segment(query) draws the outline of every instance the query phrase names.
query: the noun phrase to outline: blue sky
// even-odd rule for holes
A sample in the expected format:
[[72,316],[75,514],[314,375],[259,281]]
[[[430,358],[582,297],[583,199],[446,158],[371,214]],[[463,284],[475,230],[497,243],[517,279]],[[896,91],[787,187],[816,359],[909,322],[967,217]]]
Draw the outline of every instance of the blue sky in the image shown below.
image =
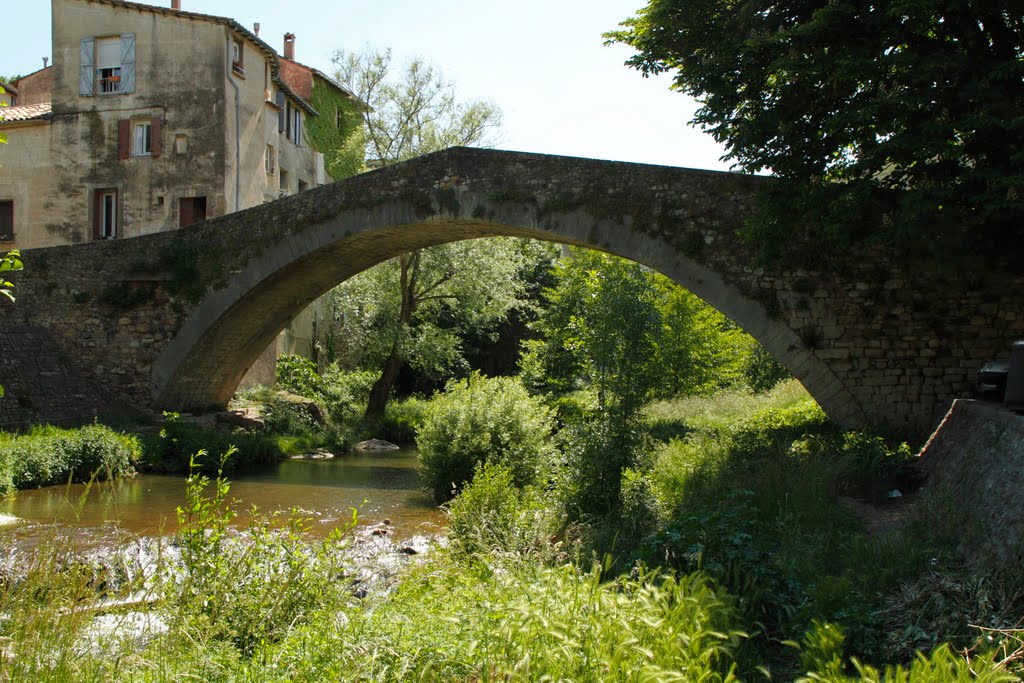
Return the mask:
[[[330,55],[334,49],[358,50],[364,46],[391,47],[399,60],[418,55],[439,67],[464,99],[487,99],[497,104],[504,112],[504,127],[498,147],[504,149],[721,170],[728,166],[719,160],[724,150],[709,136],[687,125],[697,105],[684,95],[669,91],[669,77],[647,79],[622,65],[631,53],[625,46],[604,46],[601,34],[635,13],[645,0],[522,0],[498,3],[485,0],[315,0],[182,0],[182,9],[230,17],[249,27],[259,21],[261,37],[280,51],[284,32],[296,33],[296,59],[331,73]],[[0,68],[2,74],[27,73],[42,67],[42,57],[50,54],[50,3],[46,0],[23,0],[4,9],[5,43]],[[148,4],[170,5],[169,0],[157,0]]]

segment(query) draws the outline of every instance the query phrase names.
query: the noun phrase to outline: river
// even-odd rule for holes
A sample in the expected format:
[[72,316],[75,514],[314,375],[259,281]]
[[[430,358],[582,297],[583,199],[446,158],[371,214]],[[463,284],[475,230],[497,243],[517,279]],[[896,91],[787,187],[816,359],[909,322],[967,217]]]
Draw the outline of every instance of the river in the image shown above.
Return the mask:
[[[443,514],[422,489],[414,448],[382,453],[355,453],[327,460],[288,460],[258,471],[232,474],[230,493],[243,513],[254,505],[263,513],[286,512],[296,507],[302,516],[310,519],[310,536],[322,536],[351,519],[354,507],[361,523],[379,523],[390,519],[396,539],[435,533],[443,527]],[[120,531],[144,537],[173,533],[177,528],[176,508],[185,502],[185,477],[176,476],[139,475],[132,478],[90,486],[76,485],[19,491],[14,499],[0,502],[0,512],[23,520],[16,528],[24,536],[56,524],[77,527],[82,541],[102,543]],[[238,525],[245,525],[246,515],[239,516]]]

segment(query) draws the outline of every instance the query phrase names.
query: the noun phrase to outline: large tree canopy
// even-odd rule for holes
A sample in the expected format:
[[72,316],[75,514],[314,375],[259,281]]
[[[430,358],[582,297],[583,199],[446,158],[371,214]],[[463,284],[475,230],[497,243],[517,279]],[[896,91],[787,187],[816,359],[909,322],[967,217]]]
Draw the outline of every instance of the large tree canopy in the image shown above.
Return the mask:
[[795,215],[843,240],[869,234],[917,242],[923,237],[984,236],[990,239],[1020,236],[1024,205],[1024,4],[1021,0],[896,0],[872,3],[853,0],[653,0],[607,38],[633,46],[638,52],[627,63],[648,75],[672,71],[676,89],[697,97],[702,105],[693,121],[726,145],[727,157],[748,173],[769,170],[782,178],[767,223],[777,237],[784,222],[792,229]]

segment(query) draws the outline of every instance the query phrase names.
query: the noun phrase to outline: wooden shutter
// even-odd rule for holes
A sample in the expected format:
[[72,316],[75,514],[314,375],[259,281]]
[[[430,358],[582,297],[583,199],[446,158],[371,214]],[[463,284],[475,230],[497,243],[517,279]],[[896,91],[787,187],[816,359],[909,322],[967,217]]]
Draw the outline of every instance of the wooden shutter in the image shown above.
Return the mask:
[[162,153],[162,117],[154,117],[151,122],[151,153],[152,157],[159,157]]
[[82,96],[93,96],[95,93],[95,66],[94,62],[95,46],[95,42],[94,38],[86,38],[81,40],[81,48],[80,53],[81,57],[80,68],[80,87],[79,94]]
[[276,103],[279,109],[279,133],[286,130],[286,125],[285,96],[283,91],[278,90],[276,94]]
[[93,239],[96,240],[100,239],[101,208],[102,196],[102,190],[95,190],[93,194]]
[[130,120],[123,119],[118,121],[118,129],[117,133],[118,147],[118,159],[123,160],[128,159],[131,153],[131,124]]
[[136,73],[136,57],[135,34],[123,34],[120,36],[121,44],[121,81],[119,91],[127,93],[131,93],[135,91]]
[[296,145],[301,146],[302,141],[301,132],[301,120],[302,122],[301,110],[296,109],[294,113],[295,122],[294,125],[294,141]]
[[189,226],[193,223],[193,204],[191,198],[179,198],[179,208],[180,212],[179,227],[182,228]]

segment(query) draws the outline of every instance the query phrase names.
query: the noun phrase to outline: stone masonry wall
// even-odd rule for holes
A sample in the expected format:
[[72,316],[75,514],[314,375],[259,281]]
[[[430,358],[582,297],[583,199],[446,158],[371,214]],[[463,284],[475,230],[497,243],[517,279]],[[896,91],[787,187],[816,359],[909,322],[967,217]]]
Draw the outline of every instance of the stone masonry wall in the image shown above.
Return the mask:
[[636,260],[668,275],[736,320],[801,379],[830,415],[842,424],[871,424],[926,433],[956,398],[972,391],[975,370],[985,361],[1005,356],[1013,340],[1024,335],[1024,277],[1019,266],[996,267],[988,274],[946,272],[933,264],[895,264],[871,249],[823,255],[821,270],[758,266],[758,258],[735,235],[753,209],[754,195],[764,178],[662,167],[456,148],[220,218],[181,232],[26,252],[26,271],[17,276],[18,303],[0,308],[0,324],[42,326],[99,383],[136,404],[197,407],[225,402],[241,375],[291,316],[335,283],[402,251],[450,240],[502,234],[529,236],[594,247]]

